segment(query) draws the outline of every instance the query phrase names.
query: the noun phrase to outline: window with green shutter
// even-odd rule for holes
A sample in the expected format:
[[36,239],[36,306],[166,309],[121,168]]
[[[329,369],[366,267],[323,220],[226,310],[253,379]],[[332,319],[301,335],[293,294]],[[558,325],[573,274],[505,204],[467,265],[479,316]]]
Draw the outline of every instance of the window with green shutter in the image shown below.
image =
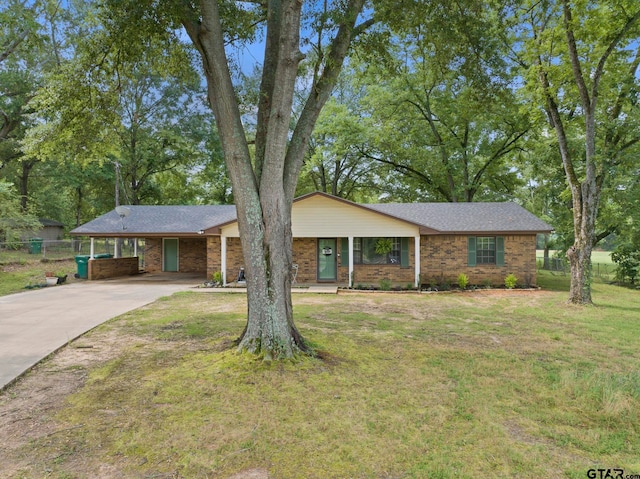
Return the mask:
[[496,265],[499,266],[504,266],[505,262],[504,253],[504,238],[502,237],[496,237]]
[[349,264],[349,239],[347,238],[342,238],[341,241],[341,266],[348,266]]
[[468,237],[468,266],[476,266],[476,238],[474,237]]
[[468,266],[474,266],[484,264],[493,264],[499,266],[504,266],[505,261],[504,254],[504,237],[468,237]]
[[400,254],[401,266],[404,267],[409,267],[409,238],[405,237],[401,238],[400,239]]

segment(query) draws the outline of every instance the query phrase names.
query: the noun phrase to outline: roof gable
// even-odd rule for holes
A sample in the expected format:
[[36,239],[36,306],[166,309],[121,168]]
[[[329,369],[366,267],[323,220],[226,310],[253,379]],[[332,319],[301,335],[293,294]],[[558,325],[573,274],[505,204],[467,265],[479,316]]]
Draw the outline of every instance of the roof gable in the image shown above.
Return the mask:
[[[359,204],[323,193],[316,192],[296,198],[292,206],[292,231],[294,237],[374,237],[383,235],[387,233],[394,236],[415,236],[419,234],[419,226],[409,221],[389,215],[383,212],[378,212]],[[222,235],[235,238],[239,235],[237,221],[233,222],[222,227]]]

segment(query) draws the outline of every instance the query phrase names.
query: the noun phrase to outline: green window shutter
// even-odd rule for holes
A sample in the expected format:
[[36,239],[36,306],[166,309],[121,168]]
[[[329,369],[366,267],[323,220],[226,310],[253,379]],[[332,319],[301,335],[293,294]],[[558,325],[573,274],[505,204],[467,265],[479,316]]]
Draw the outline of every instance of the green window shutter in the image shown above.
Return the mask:
[[341,241],[341,266],[348,266],[349,264],[349,242],[348,238],[342,238]]
[[504,254],[504,237],[496,237],[496,265],[499,266],[504,266],[505,261]]
[[468,237],[468,266],[476,266],[476,238],[474,237]]
[[409,238],[405,237],[404,237],[400,239],[401,253],[401,266],[404,267],[409,267]]

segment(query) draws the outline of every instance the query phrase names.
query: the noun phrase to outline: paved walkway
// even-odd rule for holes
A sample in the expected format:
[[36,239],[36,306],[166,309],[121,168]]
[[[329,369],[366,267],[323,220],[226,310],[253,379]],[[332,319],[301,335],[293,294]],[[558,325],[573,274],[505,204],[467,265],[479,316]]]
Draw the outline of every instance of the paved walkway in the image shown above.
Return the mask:
[[109,319],[152,302],[160,297],[191,288],[198,283],[192,281],[145,283],[112,280],[106,281],[86,282],[52,287],[0,297],[0,390],[45,357],[89,330]]

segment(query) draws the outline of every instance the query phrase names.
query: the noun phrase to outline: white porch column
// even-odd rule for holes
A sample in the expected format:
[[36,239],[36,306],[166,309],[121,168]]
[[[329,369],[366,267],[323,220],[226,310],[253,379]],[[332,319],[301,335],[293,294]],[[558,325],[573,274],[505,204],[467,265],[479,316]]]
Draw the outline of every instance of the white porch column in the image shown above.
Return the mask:
[[414,258],[415,256],[415,285],[416,289],[419,285],[420,279],[420,255],[421,251],[420,246],[420,237],[419,235],[415,237]]
[[349,275],[348,284],[350,288],[353,287],[353,281],[354,261],[353,252],[354,238],[351,236],[348,237],[349,260]]
[[90,240],[90,259],[94,259],[94,237],[91,237]]
[[221,243],[221,268],[223,286],[227,284],[226,277],[226,256],[227,248],[226,237],[221,235],[220,239]]
[[136,238],[134,238],[134,255],[132,256],[136,257],[138,256],[137,251],[138,242],[137,244],[138,239]]
[[119,247],[118,249],[120,238],[114,238],[114,253],[113,257],[115,258],[119,258]]

